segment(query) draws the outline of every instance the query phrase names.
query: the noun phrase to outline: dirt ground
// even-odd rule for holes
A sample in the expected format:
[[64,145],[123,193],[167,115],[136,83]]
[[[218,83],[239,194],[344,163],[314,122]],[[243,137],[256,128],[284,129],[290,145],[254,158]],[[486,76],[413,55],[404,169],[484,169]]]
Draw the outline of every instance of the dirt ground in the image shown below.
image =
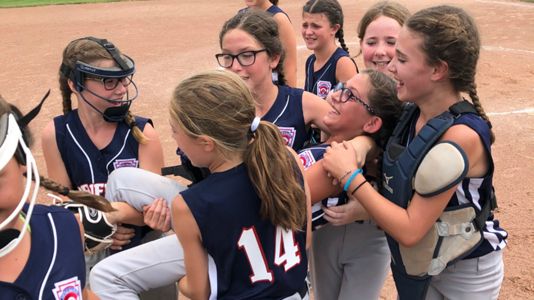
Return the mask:
[[[112,41],[123,51],[135,59],[137,67],[135,78],[141,93],[133,106],[132,112],[152,118],[161,136],[167,164],[176,163],[168,121],[167,106],[172,90],[180,80],[198,71],[216,68],[214,54],[218,52],[218,34],[222,23],[242,7],[244,2],[235,0],[157,0],[95,4],[54,6],[8,9],[0,9],[0,30],[1,34],[0,57],[0,93],[8,100],[14,102],[26,113],[49,88],[52,92],[40,114],[31,125],[37,140],[33,147],[41,172],[46,173],[39,140],[40,131],[52,117],[62,113],[57,77],[62,50],[71,39],[90,35],[107,38]],[[505,263],[505,277],[500,299],[534,299],[534,265],[528,254],[534,243],[534,234],[527,225],[533,221],[533,201],[534,153],[534,86],[532,82],[534,73],[534,4],[511,1],[467,0],[450,0],[446,2],[463,7],[475,17],[482,35],[483,47],[477,77],[479,96],[492,121],[497,140],[493,148],[496,167],[495,184],[499,202],[497,216],[510,235],[504,255]],[[340,0],[345,14],[345,37],[352,54],[358,53],[356,26],[363,13],[374,1]],[[304,47],[300,34],[301,12],[304,0],[282,0],[280,5],[292,18],[299,46],[299,84],[304,85],[304,61],[310,52]],[[425,0],[421,1],[403,1],[411,11],[439,3],[441,1]],[[394,300],[396,294],[392,281],[388,279],[381,298]]]

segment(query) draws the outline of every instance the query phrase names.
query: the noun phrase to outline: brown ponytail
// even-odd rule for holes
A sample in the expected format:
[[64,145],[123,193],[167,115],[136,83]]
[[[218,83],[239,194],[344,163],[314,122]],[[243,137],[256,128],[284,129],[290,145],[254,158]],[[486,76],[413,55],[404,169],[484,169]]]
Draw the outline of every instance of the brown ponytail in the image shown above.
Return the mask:
[[262,121],[255,132],[251,133],[251,124],[255,117],[255,109],[254,100],[247,86],[239,76],[231,72],[225,71],[210,71],[193,76],[184,80],[175,88],[171,108],[171,119],[187,134],[192,137],[207,136],[216,144],[217,150],[224,157],[234,157],[238,155],[242,158],[247,167],[250,178],[261,201],[260,215],[275,225],[279,225],[287,229],[298,230],[302,229],[306,219],[306,203],[304,190],[296,161],[286,148],[278,128],[273,124]]
[[134,117],[129,110],[125,117],[125,121],[127,125],[131,128],[132,132],[133,135],[137,142],[141,144],[146,144],[149,140],[143,133],[136,123]]
[[110,212],[115,210],[110,203],[104,197],[97,195],[92,194],[84,191],[72,190],[67,187],[60,184],[50,179],[40,176],[40,185],[48,190],[65,196],[74,201],[104,212]]
[[299,168],[294,158],[286,147],[279,130],[274,124],[265,121],[261,121],[254,135],[255,137],[246,149],[244,156],[244,160],[249,172],[249,176],[260,198],[262,199],[260,213],[261,216],[268,219],[273,223],[281,226],[286,229],[297,230],[302,229],[306,221],[306,212],[305,193],[302,183],[299,179],[303,175],[296,172],[300,172]]

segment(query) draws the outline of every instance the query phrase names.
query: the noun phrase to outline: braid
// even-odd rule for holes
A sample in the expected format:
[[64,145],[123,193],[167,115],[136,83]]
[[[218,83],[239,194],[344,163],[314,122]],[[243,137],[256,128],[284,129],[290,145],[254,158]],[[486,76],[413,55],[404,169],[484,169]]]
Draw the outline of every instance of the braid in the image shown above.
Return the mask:
[[40,176],[40,185],[48,190],[58,193],[69,198],[74,201],[85,205],[104,212],[109,212],[115,210],[107,200],[101,196],[88,193],[84,191],[72,190],[67,187],[60,184],[50,179]]
[[349,53],[349,50],[344,40],[344,33],[342,28],[341,28],[337,31],[336,35],[342,48],[348,53]]
[[495,137],[494,133],[492,129],[491,123],[480,102],[476,89],[476,83],[472,82],[468,88],[468,93],[475,108],[480,116],[487,122],[489,127],[490,127],[490,139],[492,145],[495,141]]
[[129,110],[125,117],[125,121],[127,125],[131,128],[134,138],[141,144],[145,144],[148,142],[148,138],[144,135],[140,128],[138,127],[132,114]]
[[59,85],[63,100],[62,102],[63,104],[63,114],[66,115],[71,111],[72,111],[72,107],[71,98],[72,92],[69,86],[68,85],[68,78],[64,75],[60,73]]

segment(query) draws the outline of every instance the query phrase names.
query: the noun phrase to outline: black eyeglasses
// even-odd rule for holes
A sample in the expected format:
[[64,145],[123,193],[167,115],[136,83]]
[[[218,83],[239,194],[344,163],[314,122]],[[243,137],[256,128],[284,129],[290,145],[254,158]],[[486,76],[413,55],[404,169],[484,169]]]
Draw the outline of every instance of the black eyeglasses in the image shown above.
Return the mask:
[[126,87],[131,84],[133,75],[129,75],[131,76],[121,77],[104,77],[90,76],[86,76],[86,79],[96,81],[102,82],[103,85],[106,90],[113,90],[117,87],[119,83]]
[[256,55],[257,54],[264,51],[267,51],[267,49],[259,49],[261,50],[246,51],[239,53],[235,55],[231,54],[221,53],[215,55],[219,65],[224,68],[230,68],[233,64],[235,58],[238,62],[243,67],[251,65],[255,63]]
[[344,83],[340,82],[333,88],[332,93],[341,92],[341,93],[338,100],[339,102],[344,103],[350,100],[352,100],[364,106],[364,107],[370,114],[375,115],[375,111],[369,104],[365,103],[362,99],[357,96],[353,94],[351,90],[345,87]]

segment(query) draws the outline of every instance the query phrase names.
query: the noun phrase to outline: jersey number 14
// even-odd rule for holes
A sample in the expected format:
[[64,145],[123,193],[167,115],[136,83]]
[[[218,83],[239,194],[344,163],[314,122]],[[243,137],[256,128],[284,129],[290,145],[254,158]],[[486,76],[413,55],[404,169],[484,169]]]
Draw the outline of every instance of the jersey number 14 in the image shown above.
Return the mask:
[[[267,281],[272,282],[273,278],[272,272],[269,268],[265,257],[263,248],[260,243],[258,236],[254,227],[251,227],[243,230],[238,242],[239,249],[245,251],[253,272],[250,277],[252,284],[261,281]],[[283,265],[285,271],[287,271],[300,263],[301,259],[299,247],[294,238],[294,234],[292,231],[286,230],[278,226],[276,230],[274,260],[274,264],[278,266]]]

